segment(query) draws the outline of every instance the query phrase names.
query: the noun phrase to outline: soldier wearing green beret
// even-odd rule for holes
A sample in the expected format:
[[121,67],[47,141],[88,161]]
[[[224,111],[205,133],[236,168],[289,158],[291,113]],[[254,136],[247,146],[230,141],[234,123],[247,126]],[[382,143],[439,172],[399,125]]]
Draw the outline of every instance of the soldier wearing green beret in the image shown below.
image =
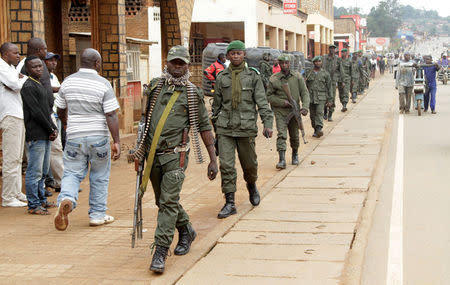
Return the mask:
[[351,71],[352,65],[351,60],[348,56],[348,50],[345,48],[341,50],[341,64],[343,71],[343,75],[338,82],[339,96],[342,107],[341,111],[346,113],[347,109],[347,104],[349,100],[349,96],[351,81]]
[[[335,54],[336,46],[331,44],[329,47],[329,53],[323,57],[322,62],[322,68],[327,71],[330,75],[331,79],[332,91],[332,96],[333,98],[331,102],[331,106],[325,106],[324,113],[324,119],[332,122],[332,115],[334,111],[335,107],[336,87],[337,82],[339,82],[344,76],[343,68],[341,63],[341,59]],[[343,81],[341,85],[346,85]]]
[[265,90],[266,89],[270,78],[272,74],[272,67],[270,63],[270,53],[264,53],[262,58],[259,63],[259,69]]
[[155,251],[149,269],[160,274],[165,271],[165,261],[174,236],[175,228],[179,233],[179,239],[174,251],[174,255],[183,255],[188,253],[192,242],[196,238],[196,233],[191,224],[188,215],[180,203],[180,194],[188,162],[189,142],[188,130],[190,129],[192,145],[197,162],[203,161],[199,142],[200,136],[206,146],[210,159],[208,167],[208,176],[210,180],[214,180],[218,171],[214,146],[214,139],[201,90],[190,82],[189,63],[190,58],[188,50],[182,46],[174,46],[168,51],[167,64],[160,78],[153,79],[144,93],[144,98],[148,101],[144,105],[142,122],[145,127],[137,147],[128,157],[128,161],[141,164],[146,158],[145,169],[139,186],[141,195],[145,192],[148,182],[151,182],[158,210],[157,223],[154,240]]
[[332,81],[330,75],[326,70],[322,69],[322,57],[316,55],[313,59],[314,68],[311,70],[305,73],[305,79],[306,83],[310,96],[310,114],[311,124],[314,130],[313,138],[314,137],[320,138],[323,134],[322,127],[323,129],[323,115],[325,106],[331,107],[333,98],[332,91]]
[[359,90],[360,78],[363,72],[362,69],[362,63],[359,59],[358,57],[358,53],[354,52],[352,56],[351,67],[351,86],[350,90],[352,99],[352,103],[356,103],[357,93],[358,95]]
[[263,135],[268,138],[272,136],[273,113],[270,108],[260,76],[257,70],[246,66],[245,61],[245,44],[240,41],[232,41],[227,48],[227,57],[230,61],[230,65],[218,75],[216,82],[216,90],[212,107],[213,115],[213,121],[217,129],[220,167],[222,191],[225,197],[225,204],[219,213],[217,218],[225,218],[236,213],[235,198],[237,175],[235,165],[235,154],[237,150],[249,194],[249,199],[252,205],[257,206],[260,202],[260,196],[256,186],[258,165],[255,147],[255,139],[258,131],[257,124],[257,117],[258,111],[264,126]]
[[297,106],[297,110],[305,117],[308,113],[310,99],[308,91],[303,78],[298,71],[290,70],[290,57],[287,55],[282,55],[277,58],[281,68],[281,72],[274,74],[270,77],[267,93],[267,97],[275,115],[277,131],[277,150],[279,154],[279,161],[275,168],[280,169],[286,169],[286,163],[285,156],[286,148],[287,132],[289,132],[290,142],[292,150],[292,165],[298,165],[299,132],[299,127],[294,117],[287,121],[289,115],[292,111],[293,107],[287,95],[282,86],[284,84],[288,84],[291,96]]

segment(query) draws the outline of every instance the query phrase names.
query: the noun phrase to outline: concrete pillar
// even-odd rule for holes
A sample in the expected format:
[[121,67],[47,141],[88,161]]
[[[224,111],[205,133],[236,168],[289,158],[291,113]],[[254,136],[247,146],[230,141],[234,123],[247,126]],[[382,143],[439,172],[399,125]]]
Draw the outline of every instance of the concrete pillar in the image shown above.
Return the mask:
[[287,38],[288,42],[288,51],[295,51],[296,49],[296,37],[295,33],[289,32],[290,33],[286,33]]
[[91,1],[91,23],[92,35],[91,37],[92,47],[98,50],[102,57],[102,75],[110,81],[116,93],[119,103],[121,107],[119,115],[119,121],[120,129],[127,134],[133,132],[133,104],[132,97],[127,94],[126,61],[126,34],[125,11],[125,0],[112,1],[108,0],[99,0],[97,1]]
[[279,29],[278,27],[278,49],[283,50],[285,50],[285,30],[283,29]]
[[279,45],[278,36],[278,29],[275,27],[270,27],[269,30],[269,35],[270,47],[273,48],[278,49],[278,43]]
[[296,40],[296,51],[299,51],[304,52],[303,47],[303,39],[301,34],[295,34]]
[[322,55],[321,54],[321,26],[317,24],[315,24],[314,27],[314,56]]
[[244,23],[244,34],[246,47],[256,47],[258,44],[258,24],[256,21],[252,21],[248,19],[246,19]]
[[266,46],[266,40],[265,42],[266,37],[266,33],[265,24],[263,23],[258,23],[258,46]]

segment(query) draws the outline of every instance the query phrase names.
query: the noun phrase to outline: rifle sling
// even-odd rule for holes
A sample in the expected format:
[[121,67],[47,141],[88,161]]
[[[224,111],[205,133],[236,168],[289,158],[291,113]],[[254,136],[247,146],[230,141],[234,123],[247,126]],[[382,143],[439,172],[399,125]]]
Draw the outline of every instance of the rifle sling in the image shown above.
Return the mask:
[[172,95],[162,114],[162,115],[157,125],[152,141],[149,154],[147,159],[145,168],[142,180],[140,186],[140,190],[142,196],[145,192],[147,187],[151,172],[156,152],[156,148],[161,134],[166,121],[171,110],[174,104],[178,98],[182,91],[175,91]]

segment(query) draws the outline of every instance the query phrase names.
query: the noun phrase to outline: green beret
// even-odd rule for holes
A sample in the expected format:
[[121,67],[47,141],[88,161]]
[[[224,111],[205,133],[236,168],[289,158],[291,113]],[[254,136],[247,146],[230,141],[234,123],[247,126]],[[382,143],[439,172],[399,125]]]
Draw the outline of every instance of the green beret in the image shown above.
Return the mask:
[[281,54],[278,58],[279,61],[290,61],[290,58],[288,54]]
[[340,51],[342,52],[347,52],[348,50],[349,49],[345,48]]
[[322,57],[320,56],[315,56],[312,60],[312,62],[318,61],[322,61]]
[[363,51],[362,50],[358,50],[357,53],[362,53]]
[[227,53],[232,50],[240,50],[244,51],[245,49],[245,45],[242,41],[238,40],[237,40],[230,42],[227,48]]

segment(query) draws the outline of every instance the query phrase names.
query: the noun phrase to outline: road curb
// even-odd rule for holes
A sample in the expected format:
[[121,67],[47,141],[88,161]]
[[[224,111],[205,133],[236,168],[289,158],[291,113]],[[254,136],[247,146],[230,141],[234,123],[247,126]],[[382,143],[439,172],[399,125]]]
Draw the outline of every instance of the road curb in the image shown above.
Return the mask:
[[[374,171],[369,185],[368,192],[364,205],[360,213],[355,230],[354,239],[351,245],[345,261],[344,268],[340,280],[340,284],[351,285],[359,285],[361,282],[362,272],[369,233],[372,226],[373,216],[377,203],[379,190],[383,181],[385,166],[387,164],[388,156],[388,151],[390,147],[390,142],[392,135],[392,122],[394,118],[393,110],[395,102],[395,98],[393,98],[393,102],[390,109],[390,115],[386,123],[385,129],[385,133]],[[380,81],[376,86],[381,83]]]

